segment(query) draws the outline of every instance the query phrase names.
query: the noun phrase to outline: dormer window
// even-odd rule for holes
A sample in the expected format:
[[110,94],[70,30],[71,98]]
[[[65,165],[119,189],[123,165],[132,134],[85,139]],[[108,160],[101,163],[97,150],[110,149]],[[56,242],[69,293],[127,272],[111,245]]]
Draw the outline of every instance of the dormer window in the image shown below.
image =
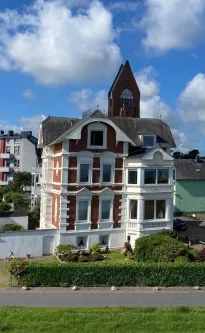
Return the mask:
[[104,124],[99,122],[100,123],[93,123],[88,126],[88,139],[87,148],[94,149],[106,149],[107,147],[107,128]]
[[142,137],[142,141],[143,147],[147,148],[151,148],[155,146],[156,142],[156,136],[152,135],[145,135]]
[[91,146],[101,146],[99,147],[103,146],[103,131],[97,131],[93,130],[92,132],[91,130],[91,143],[90,141]]
[[121,104],[122,108],[123,106],[127,108],[135,107],[134,106],[134,98],[132,93],[129,89],[125,89],[121,92],[120,99]]

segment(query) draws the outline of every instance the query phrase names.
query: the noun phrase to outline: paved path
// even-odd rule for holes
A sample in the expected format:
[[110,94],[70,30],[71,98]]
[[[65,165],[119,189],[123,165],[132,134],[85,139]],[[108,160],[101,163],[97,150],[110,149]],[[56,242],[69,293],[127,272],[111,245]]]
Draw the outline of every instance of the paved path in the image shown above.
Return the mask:
[[45,292],[29,291],[18,291],[6,291],[0,292],[0,306],[15,306],[38,307],[109,307],[124,306],[139,307],[178,306],[205,306],[205,291],[193,291],[189,292],[185,291],[181,292],[169,292],[159,291],[155,292],[123,291],[100,291],[89,292],[79,290],[74,292],[69,291],[65,292],[59,292],[57,291],[53,292],[49,291]]

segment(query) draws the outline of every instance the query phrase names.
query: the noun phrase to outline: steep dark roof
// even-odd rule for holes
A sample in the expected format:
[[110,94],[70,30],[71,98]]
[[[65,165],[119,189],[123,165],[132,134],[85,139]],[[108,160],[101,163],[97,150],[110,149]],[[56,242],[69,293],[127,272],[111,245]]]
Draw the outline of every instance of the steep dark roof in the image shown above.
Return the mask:
[[172,134],[168,125],[161,120],[160,119],[142,118],[135,118],[115,117],[110,117],[110,118],[113,122],[115,124],[133,141],[136,145],[140,145],[141,143],[139,136],[141,134],[150,134],[157,135],[157,143],[160,143],[161,148],[162,147],[172,147],[172,148],[176,147]]
[[43,140],[43,144],[46,145],[50,143],[58,137],[68,129],[76,123],[79,119],[75,118],[54,117],[53,117],[51,115],[42,122]]
[[117,74],[114,80],[110,89],[108,93],[108,96],[110,96],[110,94],[116,83],[124,67],[124,66],[122,63]]
[[205,180],[205,163],[201,161],[198,163],[195,162],[197,161],[190,159],[177,159],[175,160],[176,176],[176,180]]

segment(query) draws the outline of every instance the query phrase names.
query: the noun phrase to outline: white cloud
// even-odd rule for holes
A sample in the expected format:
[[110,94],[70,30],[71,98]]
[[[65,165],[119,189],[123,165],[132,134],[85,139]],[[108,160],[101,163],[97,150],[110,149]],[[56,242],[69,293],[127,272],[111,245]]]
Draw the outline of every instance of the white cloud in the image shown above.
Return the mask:
[[24,91],[23,90],[22,94],[26,99],[30,99],[31,100],[36,99],[36,97],[32,90],[33,89],[28,89]]
[[100,90],[94,93],[92,90],[88,89],[83,89],[80,91],[72,92],[68,98],[68,101],[76,105],[79,110],[84,111],[89,110],[87,109],[95,110],[97,109],[97,105],[99,105],[99,109],[102,110],[106,110],[107,112],[108,101],[107,92],[104,90]]
[[108,9],[114,12],[124,11],[128,11],[135,12],[139,6],[139,3],[136,1],[116,1],[108,4]]
[[178,148],[174,149],[177,151],[181,151],[182,153],[186,153],[192,149],[193,149],[190,144],[188,140],[188,138],[185,134],[185,133],[179,131],[179,130],[173,128],[171,129],[172,133],[172,134],[175,140],[176,146]]
[[192,80],[188,82],[185,88],[180,95],[179,100],[179,112],[183,121],[186,122],[193,122],[204,123],[205,121],[205,74],[199,73]]
[[71,1],[67,1],[67,6],[63,0],[36,0],[33,4],[25,9],[24,13],[21,14],[13,10],[7,10],[4,12],[0,12],[0,45],[2,45],[0,52],[0,66],[4,69],[8,69],[8,62],[11,68],[15,68],[32,75],[41,83],[47,85],[57,85],[69,83],[82,83],[106,79],[113,76],[117,69],[121,61],[120,49],[114,41],[115,33],[113,26],[111,13],[98,1],[92,1],[84,13],[76,13],[69,8],[69,3],[72,5]]
[[139,25],[145,31],[146,37],[141,41],[146,50],[151,51],[155,51],[160,53],[174,49],[190,48],[201,38],[204,31],[205,7],[205,0],[145,0],[145,12]]
[[30,117],[21,117],[16,125],[8,123],[9,122],[0,119],[0,129],[5,131],[6,132],[10,130],[12,130],[19,133],[20,132],[25,130],[26,131],[32,131],[33,135],[37,137],[38,137],[39,130],[40,124],[46,117],[45,115],[41,114],[42,115],[37,115]]

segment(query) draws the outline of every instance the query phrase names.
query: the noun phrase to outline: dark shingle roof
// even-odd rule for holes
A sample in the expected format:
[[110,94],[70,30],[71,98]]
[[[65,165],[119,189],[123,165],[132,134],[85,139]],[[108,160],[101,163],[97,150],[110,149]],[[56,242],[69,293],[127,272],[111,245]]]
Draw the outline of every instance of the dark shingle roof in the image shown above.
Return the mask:
[[196,162],[195,160],[189,159],[177,159],[175,160],[176,176],[176,180],[205,180],[205,163],[204,163],[201,161],[197,163]]
[[115,124],[133,141],[136,145],[140,145],[141,143],[139,136],[141,134],[150,134],[157,135],[157,143],[160,143],[161,148],[162,147],[169,147],[173,148],[176,147],[171,131],[168,125],[161,120],[160,119],[142,118],[135,118],[115,117],[110,117],[110,118],[113,122]]
[[58,137],[68,129],[76,123],[79,119],[75,118],[54,117],[49,116],[49,117],[45,119],[42,123],[43,139],[43,144],[46,145],[50,143]]

